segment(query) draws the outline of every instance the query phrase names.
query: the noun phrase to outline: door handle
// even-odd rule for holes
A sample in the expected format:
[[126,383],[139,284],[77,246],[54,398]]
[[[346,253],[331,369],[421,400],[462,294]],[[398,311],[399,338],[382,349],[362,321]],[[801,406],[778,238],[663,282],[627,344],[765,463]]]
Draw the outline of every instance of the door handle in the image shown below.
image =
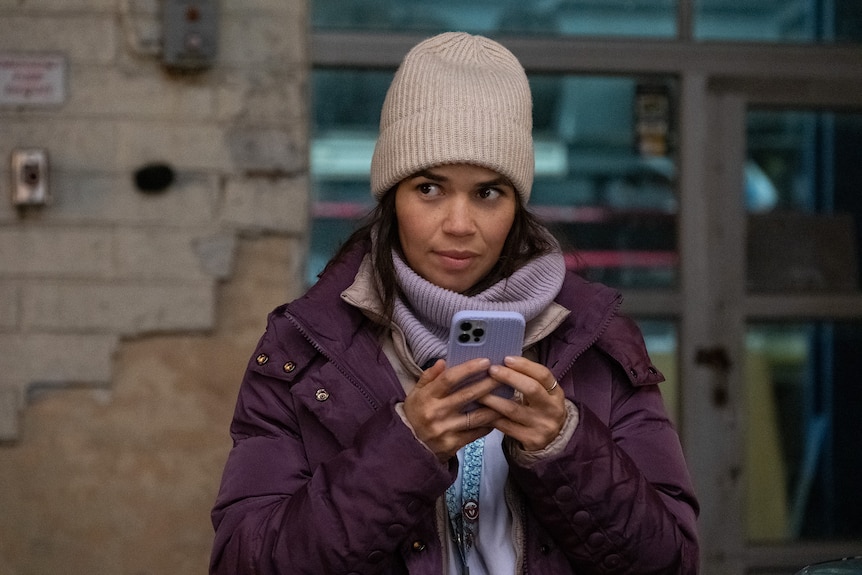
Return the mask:
[[702,347],[696,349],[695,362],[698,364],[713,370],[722,377],[715,378],[715,383],[713,388],[712,398],[713,404],[717,407],[723,407],[728,403],[729,397],[728,385],[726,377],[732,366],[732,362],[726,349],[721,346],[715,346],[711,347]]
[[713,347],[702,347],[697,349],[695,360],[697,364],[722,372],[728,372],[732,365],[728,352],[724,347],[718,346]]

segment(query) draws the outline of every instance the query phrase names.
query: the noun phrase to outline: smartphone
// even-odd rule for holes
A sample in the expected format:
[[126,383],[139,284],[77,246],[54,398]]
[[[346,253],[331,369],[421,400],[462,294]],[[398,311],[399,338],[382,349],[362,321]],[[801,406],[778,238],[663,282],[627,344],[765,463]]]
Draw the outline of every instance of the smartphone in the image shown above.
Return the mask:
[[[488,358],[492,364],[501,365],[506,356],[521,355],[524,341],[525,319],[520,313],[514,312],[465,310],[457,312],[452,319],[448,343],[447,367],[451,367],[475,358]],[[492,392],[502,397],[511,398],[515,391],[509,386],[501,385]],[[486,376],[478,373],[476,376],[465,379],[459,386],[467,385]],[[470,404],[466,410],[473,409],[479,404]]]

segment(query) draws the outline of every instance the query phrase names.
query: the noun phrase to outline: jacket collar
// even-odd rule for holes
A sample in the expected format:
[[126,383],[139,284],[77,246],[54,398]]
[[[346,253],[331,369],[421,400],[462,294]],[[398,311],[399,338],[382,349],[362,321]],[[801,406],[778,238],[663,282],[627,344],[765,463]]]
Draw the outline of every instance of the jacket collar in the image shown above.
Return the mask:
[[[553,307],[558,315],[531,337],[562,344],[550,346],[560,351],[548,364],[559,379],[585,350],[595,344],[622,366],[633,384],[640,385],[659,382],[664,378],[651,364],[640,332],[634,322],[618,314],[623,298],[618,291],[598,283],[589,282],[572,272],[568,272],[556,302],[561,308]],[[331,264],[318,281],[305,295],[288,306],[289,313],[299,318],[314,318],[314,326],[305,324],[307,331],[332,345],[334,352],[360,352],[356,335],[368,317],[380,322],[380,301],[372,293],[367,275],[357,278],[370,245],[365,242],[352,247],[340,260]],[[372,344],[379,353],[379,346],[376,337],[369,337],[361,347]],[[332,327],[323,334],[316,325]],[[339,342],[338,334],[349,334]]]

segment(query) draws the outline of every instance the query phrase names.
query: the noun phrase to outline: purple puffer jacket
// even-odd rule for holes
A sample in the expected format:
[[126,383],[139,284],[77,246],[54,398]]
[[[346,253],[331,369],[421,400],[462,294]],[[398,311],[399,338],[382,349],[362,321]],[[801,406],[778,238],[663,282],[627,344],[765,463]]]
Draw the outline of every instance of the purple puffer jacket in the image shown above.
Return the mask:
[[[405,395],[368,318],[338,297],[354,277],[364,252],[357,250],[331,268],[305,296],[273,312],[242,382],[231,430],[233,442],[212,516],[215,529],[211,574],[442,574],[444,558],[436,520],[436,503],[456,477],[456,461],[444,466],[414,437],[393,408]],[[657,385],[662,377],[649,362],[640,332],[631,321],[617,314],[620,298],[615,291],[569,274],[557,301],[574,312],[555,332],[539,344],[539,356],[580,411],[580,421],[566,450],[526,470],[510,462],[510,476],[522,496],[525,540],[524,559],[519,572],[536,575],[612,573],[697,573],[698,559],[696,528],[697,505],[677,435],[667,419]]]

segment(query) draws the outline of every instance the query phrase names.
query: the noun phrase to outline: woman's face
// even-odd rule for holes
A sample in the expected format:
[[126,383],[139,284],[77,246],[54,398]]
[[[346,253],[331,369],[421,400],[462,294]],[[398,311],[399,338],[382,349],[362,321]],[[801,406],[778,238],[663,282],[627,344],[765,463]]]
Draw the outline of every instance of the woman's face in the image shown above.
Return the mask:
[[517,206],[516,190],[506,178],[489,169],[469,164],[454,164],[433,167],[408,177],[397,185],[395,201],[400,243],[407,262],[415,272],[428,281],[455,292],[463,293],[484,277],[497,262],[515,217]]

